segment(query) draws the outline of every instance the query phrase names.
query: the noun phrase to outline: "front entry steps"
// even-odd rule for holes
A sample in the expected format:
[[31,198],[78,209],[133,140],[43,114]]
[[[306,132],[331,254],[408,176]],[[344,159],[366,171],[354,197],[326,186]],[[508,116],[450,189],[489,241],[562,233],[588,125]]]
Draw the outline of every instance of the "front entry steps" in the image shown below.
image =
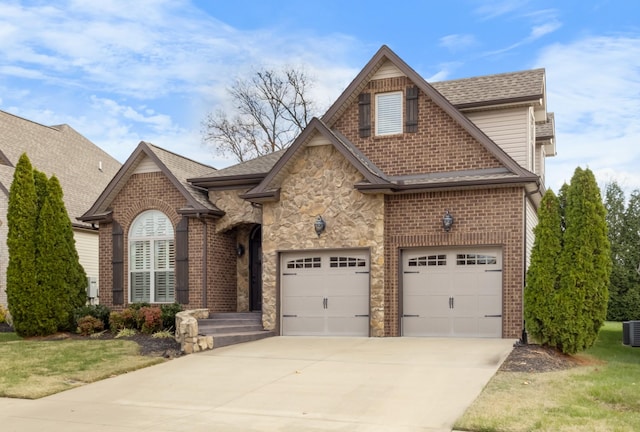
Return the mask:
[[208,319],[198,319],[198,332],[203,335],[212,336],[214,340],[214,349],[225,346],[252,341],[274,336],[275,332],[264,329],[262,325],[262,314],[259,312],[238,312],[234,313],[214,313],[210,314]]

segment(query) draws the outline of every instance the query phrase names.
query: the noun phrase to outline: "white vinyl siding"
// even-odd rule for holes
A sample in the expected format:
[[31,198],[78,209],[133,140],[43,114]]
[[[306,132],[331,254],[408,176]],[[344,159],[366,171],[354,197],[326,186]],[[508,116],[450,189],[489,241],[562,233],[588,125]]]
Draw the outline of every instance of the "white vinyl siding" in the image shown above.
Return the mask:
[[530,141],[529,124],[529,111],[527,107],[467,113],[465,115],[512,158],[523,167],[530,170],[530,153],[528,149],[528,145]]
[[385,93],[377,94],[375,98],[376,108],[376,112],[375,135],[386,135],[399,134],[403,132],[403,119],[402,112],[403,92],[391,92],[389,93]]
[[370,80],[375,80],[391,78],[401,77],[405,76],[403,72],[396,66],[390,61],[386,61],[378,70]]
[[546,154],[544,145],[536,145],[535,168],[535,173],[539,175],[544,186],[545,182],[545,158]]
[[526,270],[529,266],[531,257],[531,253],[533,246],[535,238],[534,231],[533,231],[538,222],[538,218],[537,213],[531,202],[528,200],[526,200],[526,241],[525,255],[526,257]]
[[84,269],[87,277],[94,277],[97,279],[99,275],[99,238],[98,233],[89,232],[77,230],[74,230],[74,236],[76,248],[79,256],[79,262]]
[[155,162],[146,155],[139,163],[135,169],[133,174],[139,174],[146,173],[157,172],[161,171]]
[[138,302],[169,303],[175,300],[174,285],[175,287],[174,274],[175,252],[173,227],[167,216],[157,210],[150,210],[143,213],[138,216],[132,225],[129,237],[129,263],[130,281],[129,302]]

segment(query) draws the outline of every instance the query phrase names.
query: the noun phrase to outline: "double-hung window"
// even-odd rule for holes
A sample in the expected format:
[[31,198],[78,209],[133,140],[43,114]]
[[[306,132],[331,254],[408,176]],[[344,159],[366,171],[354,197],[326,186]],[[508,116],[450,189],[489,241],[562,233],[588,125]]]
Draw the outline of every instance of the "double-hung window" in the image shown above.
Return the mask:
[[130,302],[170,303],[175,301],[174,278],[174,267],[175,257],[174,234],[172,223],[164,213],[156,210],[150,210],[142,213],[134,220],[129,233],[129,272],[130,276],[129,297]]

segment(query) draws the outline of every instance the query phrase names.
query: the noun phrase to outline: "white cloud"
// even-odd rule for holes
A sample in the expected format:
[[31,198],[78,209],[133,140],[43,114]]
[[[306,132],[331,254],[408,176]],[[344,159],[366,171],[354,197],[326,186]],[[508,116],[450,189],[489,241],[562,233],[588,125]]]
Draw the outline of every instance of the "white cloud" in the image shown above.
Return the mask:
[[471,47],[475,46],[477,43],[475,36],[470,34],[452,34],[440,38],[439,45],[443,47],[448,49],[453,52],[464,50]]
[[509,14],[526,6],[527,0],[490,0],[488,1],[481,1],[482,4],[473,11],[482,18],[486,20]]
[[327,108],[359,71],[348,64],[361,65],[359,56],[367,53],[355,39],[339,34],[319,35],[288,32],[276,33],[268,29],[241,32],[195,8],[188,0],[150,0],[142,1],[105,0],[98,2],[67,0],[46,5],[14,1],[0,6],[0,87],[3,97],[1,108],[44,124],[67,123],[120,160],[124,160],[142,139],[201,161],[211,160],[228,165],[230,161],[214,158],[213,151],[200,144],[200,121],[217,106],[225,106],[226,88],[234,78],[260,65],[280,66],[284,63],[303,66],[316,81],[311,93],[321,108]]
[[557,184],[563,176],[567,181],[576,165],[589,166],[596,174],[600,182],[605,181],[607,176],[618,179],[632,189],[640,187],[640,36],[619,35],[613,36],[590,37],[566,44],[553,44],[540,53],[535,63],[535,67],[545,67],[547,71],[548,108],[556,113],[556,128],[558,156],[548,159],[549,177]]

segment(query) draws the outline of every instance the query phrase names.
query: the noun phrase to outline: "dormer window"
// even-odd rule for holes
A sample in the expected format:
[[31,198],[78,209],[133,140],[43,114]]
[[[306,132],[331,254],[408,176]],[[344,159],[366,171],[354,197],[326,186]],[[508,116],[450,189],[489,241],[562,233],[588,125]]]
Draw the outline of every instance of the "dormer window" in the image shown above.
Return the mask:
[[377,136],[400,134],[403,132],[403,115],[402,111],[403,99],[403,92],[393,92],[376,94],[375,99],[375,109],[376,113],[375,132]]

